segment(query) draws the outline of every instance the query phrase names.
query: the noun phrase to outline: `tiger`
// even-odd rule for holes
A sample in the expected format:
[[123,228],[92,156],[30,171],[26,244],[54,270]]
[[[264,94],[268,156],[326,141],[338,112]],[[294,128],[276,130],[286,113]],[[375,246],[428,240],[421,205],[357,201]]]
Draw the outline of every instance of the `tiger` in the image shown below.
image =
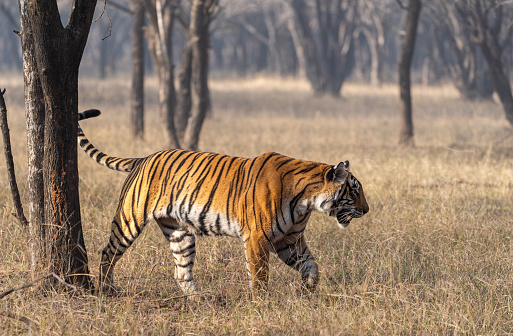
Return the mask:
[[[269,275],[269,254],[273,253],[286,264],[300,273],[303,288],[314,291],[319,279],[318,266],[306,242],[304,231],[311,214],[315,210],[335,218],[341,228],[347,227],[353,218],[360,218],[369,211],[362,185],[351,172],[348,161],[340,162],[337,166],[297,159],[273,152],[266,153],[253,158],[244,158],[214,153],[178,149],[162,150],[143,158],[119,158],[108,155],[100,151],[89,142],[79,125],[78,130],[78,143],[88,156],[99,164],[114,170],[129,173],[122,187],[116,214],[112,220],[110,238],[101,255],[99,278],[101,289],[118,289],[113,283],[113,272],[114,266],[139,235],[148,222],[155,220],[169,244],[175,263],[174,277],[184,294],[197,293],[197,288],[193,279],[193,269],[196,251],[196,236],[230,236],[239,238],[244,242],[246,266],[250,281],[250,288],[253,295],[267,290]],[[99,116],[100,110],[89,110],[79,114],[79,120]]]

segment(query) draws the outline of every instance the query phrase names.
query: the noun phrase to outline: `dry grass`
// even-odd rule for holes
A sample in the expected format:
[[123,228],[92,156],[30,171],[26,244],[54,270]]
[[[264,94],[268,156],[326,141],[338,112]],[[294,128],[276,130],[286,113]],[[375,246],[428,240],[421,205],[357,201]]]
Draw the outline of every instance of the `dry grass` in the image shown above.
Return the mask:
[[[398,96],[396,87],[373,88],[360,85],[345,86],[342,99],[312,97],[306,84],[289,80],[257,78],[247,81],[217,80],[212,83],[214,114],[206,121],[200,145],[203,150],[250,157],[268,151],[276,151],[295,157],[333,163],[348,159],[364,186],[371,209],[369,214],[342,230],[329,218],[316,214],[307,226],[307,238],[320,266],[322,277],[316,294],[305,296],[300,294],[298,276],[275,258],[271,258],[270,292],[267,298],[257,303],[250,303],[241,241],[228,238],[199,238],[195,271],[198,287],[208,293],[209,301],[172,298],[181,294],[173,279],[173,259],[165,242],[155,225],[150,224],[119,264],[116,279],[125,291],[118,297],[99,297],[51,293],[44,297],[35,290],[12,293],[0,302],[0,310],[33,320],[32,330],[42,334],[261,334],[513,334],[513,209],[513,137],[499,105],[491,102],[472,103],[460,100],[452,88],[414,88],[414,104],[417,148],[411,149],[397,148]],[[136,157],[163,148],[157,117],[155,83],[149,82],[146,142],[133,142],[128,133],[128,88],[126,80],[95,81],[83,80],[81,91],[81,108],[101,108],[102,117],[82,123],[85,132],[97,146],[112,155]],[[82,216],[91,269],[96,276],[99,262],[99,252],[107,241],[110,221],[124,176],[98,166],[80,152]],[[25,236],[13,218],[7,178],[0,180],[0,219],[0,291],[29,281]],[[6,87],[18,178],[23,189],[26,178],[22,82],[0,79],[0,87]],[[0,315],[0,335],[29,333],[28,323]],[[6,172],[2,161],[0,172]]]

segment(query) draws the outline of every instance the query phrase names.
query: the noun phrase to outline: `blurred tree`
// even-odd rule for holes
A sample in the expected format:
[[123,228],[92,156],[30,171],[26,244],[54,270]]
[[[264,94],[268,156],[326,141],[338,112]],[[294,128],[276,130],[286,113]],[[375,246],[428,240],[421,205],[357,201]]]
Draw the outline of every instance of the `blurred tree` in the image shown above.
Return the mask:
[[312,2],[305,0],[288,0],[295,17],[296,25],[306,64],[306,74],[315,93],[328,93],[334,96],[339,96],[342,85],[351,72],[354,66],[354,44],[353,33],[355,29],[357,1],[351,0],[316,0]]
[[0,36],[0,42],[2,46],[0,50],[0,60],[4,60],[0,64],[0,69],[3,68],[10,72],[20,71],[22,68],[22,59],[21,54],[19,51],[19,41],[17,37],[13,32],[14,29],[19,30],[19,25],[17,21],[15,12],[18,10],[15,2],[2,2],[0,5],[0,17],[4,16],[5,20],[1,20],[0,27],[6,28],[1,30],[5,32],[4,37]]
[[192,57],[191,64],[191,76],[193,103],[190,116],[189,116],[184,136],[184,147],[193,150],[197,150],[198,146],[199,136],[204,119],[210,107],[210,95],[208,85],[208,68],[209,60],[208,53],[210,37],[209,27],[214,15],[218,8],[218,0],[193,0],[191,10],[190,28],[189,33]]
[[487,64],[490,78],[502,104],[507,119],[513,126],[513,98],[511,90],[511,86],[503,60],[503,53],[506,43],[511,45],[513,36],[513,8],[510,1],[486,0],[454,0],[457,12],[465,24],[465,27],[475,42],[479,47]]
[[[24,54],[24,63],[27,105],[27,133],[29,137],[29,184],[32,179],[34,189],[29,189],[29,193],[39,193],[30,197],[39,208],[42,204],[44,210],[30,211],[31,226],[37,226],[36,235],[29,238],[38,241],[30,246],[39,249],[32,252],[36,272],[53,272],[64,277],[71,283],[87,288],[91,285],[88,268],[88,260],[82,232],[78,186],[77,151],[78,77],[79,67],[89,32],[95,7],[95,2],[79,0],[74,1],[66,28],[62,26],[60,15],[56,1],[52,0],[19,1],[21,24],[21,35]],[[44,111],[41,105],[44,97]],[[43,163],[35,163],[38,158]],[[34,170],[42,168],[42,173]]]
[[[413,133],[412,106],[411,95],[411,67],[419,19],[421,8],[421,0],[410,0],[407,9],[407,19],[405,33],[399,65],[399,78],[401,109],[401,126],[399,143],[403,145],[414,146]],[[402,8],[406,8],[401,2],[401,0],[397,0]]]
[[175,125],[176,92],[174,84],[173,39],[173,28],[175,21],[175,16],[176,8],[180,5],[180,0],[143,0],[149,23],[146,36],[154,65],[157,73],[158,83],[160,117],[166,139],[166,147],[171,148],[180,148],[180,144]]
[[356,30],[362,33],[367,43],[370,56],[370,68],[369,76],[371,85],[380,85],[383,81],[383,69],[385,60],[384,57],[386,44],[387,34],[390,31],[392,11],[392,0],[382,1],[366,0],[358,2],[359,10],[359,20]]
[[456,87],[462,96],[468,99],[490,99],[494,91],[487,72],[487,68],[479,49],[473,38],[470,30],[465,28],[465,22],[458,14],[455,2],[440,0],[434,2],[426,2],[426,13],[433,24],[433,35],[429,37],[434,41],[432,50],[436,50],[442,59],[440,63],[444,65]]

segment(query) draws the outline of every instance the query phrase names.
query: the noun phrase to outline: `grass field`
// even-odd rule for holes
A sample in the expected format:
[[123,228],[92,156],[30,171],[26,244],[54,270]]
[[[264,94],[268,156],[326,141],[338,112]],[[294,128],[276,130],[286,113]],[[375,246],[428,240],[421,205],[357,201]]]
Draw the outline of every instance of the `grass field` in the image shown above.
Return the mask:
[[[43,297],[36,288],[13,293],[0,301],[0,334],[93,335],[255,334],[259,335],[452,334],[513,334],[513,134],[498,103],[462,101],[452,87],[433,88],[417,87],[413,89],[416,148],[397,147],[399,105],[397,88],[393,86],[378,88],[353,84],[344,86],[342,99],[312,96],[306,83],[289,80],[256,78],[245,80],[216,80],[211,83],[213,112],[205,124],[200,143],[201,150],[250,157],[269,151],[276,151],[293,157],[335,164],[344,160],[351,161],[352,171],[362,181],[371,212],[341,231],[332,219],[320,214],[313,215],[305,234],[320,267],[321,277],[317,293],[301,295],[299,274],[271,256],[271,276],[268,297],[256,303],[251,303],[241,241],[230,238],[198,238],[195,274],[198,287],[207,294],[208,300],[185,300],[173,278],[173,257],[156,225],[150,224],[117,266],[116,280],[124,292],[116,297],[53,293]],[[86,78],[81,84],[80,109],[100,108],[103,116],[81,123],[85,133],[96,146],[111,155],[132,157],[145,155],[163,148],[157,113],[155,82],[148,82],[146,139],[143,143],[129,138],[129,80],[115,79],[100,82]],[[106,243],[119,192],[125,175],[99,166],[79,151],[83,229],[93,275],[97,276],[100,251]],[[0,167],[0,291],[30,282],[26,237],[14,218],[3,158]],[[19,185],[26,197],[26,173],[23,92],[21,80],[0,79],[0,88],[5,86]],[[21,317],[32,320],[31,328]],[[7,311],[19,318],[5,317]]]

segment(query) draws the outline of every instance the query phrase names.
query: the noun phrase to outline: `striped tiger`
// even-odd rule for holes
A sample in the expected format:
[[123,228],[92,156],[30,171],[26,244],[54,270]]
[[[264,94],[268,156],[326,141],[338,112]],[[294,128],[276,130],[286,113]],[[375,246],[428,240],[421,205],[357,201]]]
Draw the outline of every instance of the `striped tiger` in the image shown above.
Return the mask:
[[[246,262],[253,294],[267,288],[269,268],[269,254],[274,253],[286,264],[300,272],[304,287],[311,290],[315,289],[319,276],[318,267],[306,243],[304,231],[312,211],[316,210],[336,218],[339,227],[346,227],[352,219],[362,217],[369,209],[361,184],[349,170],[349,161],[342,162],[335,166],[296,159],[272,152],[263,154],[252,159],[235,157],[215,153],[188,151],[179,149],[159,151],[144,158],[118,158],[107,155],[95,148],[86,138],[79,125],[78,140],[79,144],[89,156],[99,164],[114,170],[128,172],[128,176],[122,188],[118,207],[112,223],[110,238],[102,253],[100,265],[100,288],[107,290],[113,289],[113,269],[117,262],[140,234],[147,222],[155,220],[168,241],[175,260],[175,277],[183,292],[192,293],[197,291],[193,278],[193,268],[195,256],[195,240],[197,235],[238,237],[244,241]],[[99,110],[89,110],[79,114],[79,120],[99,115]]]

